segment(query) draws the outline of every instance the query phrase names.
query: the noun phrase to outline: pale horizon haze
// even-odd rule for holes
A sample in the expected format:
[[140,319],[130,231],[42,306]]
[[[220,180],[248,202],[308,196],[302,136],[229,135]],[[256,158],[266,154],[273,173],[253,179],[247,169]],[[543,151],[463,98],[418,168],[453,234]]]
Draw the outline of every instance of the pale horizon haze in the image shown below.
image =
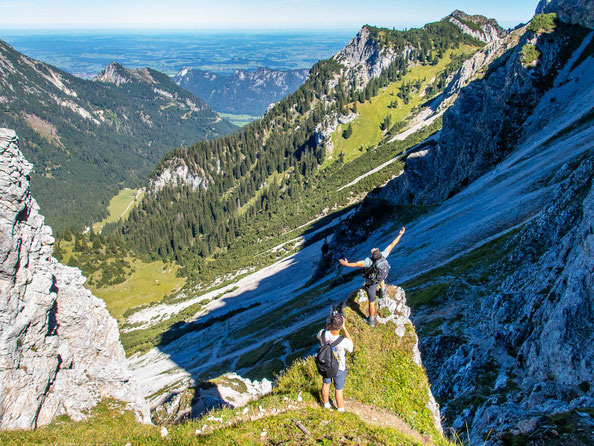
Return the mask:
[[533,15],[538,2],[523,0],[480,0],[476,1],[462,0],[421,0],[414,2],[399,0],[373,0],[365,2],[350,0],[222,0],[218,1],[160,0],[105,0],[98,2],[67,0],[0,0],[0,14],[3,18],[4,29],[43,30],[65,31],[70,30],[92,31],[97,30],[151,30],[210,31],[214,30],[293,31],[328,29],[355,30],[366,24],[378,26],[400,28],[421,26],[428,22],[439,20],[457,8],[469,14],[480,14],[497,20],[502,27],[510,27],[527,22]]

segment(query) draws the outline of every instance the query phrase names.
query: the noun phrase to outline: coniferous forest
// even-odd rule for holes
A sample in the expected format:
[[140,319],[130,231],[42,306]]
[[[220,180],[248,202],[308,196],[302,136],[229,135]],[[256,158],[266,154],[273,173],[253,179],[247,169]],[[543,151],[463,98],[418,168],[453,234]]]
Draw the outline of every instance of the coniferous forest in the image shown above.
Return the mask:
[[[111,230],[125,239],[133,249],[146,256],[180,262],[189,277],[203,273],[209,258],[216,257],[228,251],[253,250],[253,243],[264,243],[267,238],[284,233],[321,215],[324,209],[342,207],[349,201],[346,194],[337,192],[351,169],[357,170],[358,162],[342,165],[342,156],[332,162],[327,161],[326,146],[316,141],[316,125],[329,115],[350,113],[356,106],[376,96],[381,89],[402,77],[412,65],[434,64],[447,51],[464,43],[478,47],[483,43],[463,33],[446,19],[419,29],[400,31],[368,27],[373,41],[381,48],[387,46],[399,51],[408,46],[415,48],[398,57],[381,74],[362,87],[344,77],[342,65],[334,59],[323,60],[313,66],[305,84],[294,93],[278,103],[261,119],[249,125],[240,132],[211,141],[204,141],[169,152],[156,167],[151,176],[153,180],[165,169],[184,164],[196,175],[205,181],[198,187],[176,184],[168,185],[161,189],[149,191],[140,206],[133,210],[126,222]],[[406,101],[417,85],[408,84],[402,88],[402,100]],[[403,144],[392,143],[393,153],[403,149]],[[449,67],[450,71],[464,60],[458,57]],[[381,124],[388,130],[395,124],[387,120]],[[435,93],[441,88],[433,87],[431,93]]]

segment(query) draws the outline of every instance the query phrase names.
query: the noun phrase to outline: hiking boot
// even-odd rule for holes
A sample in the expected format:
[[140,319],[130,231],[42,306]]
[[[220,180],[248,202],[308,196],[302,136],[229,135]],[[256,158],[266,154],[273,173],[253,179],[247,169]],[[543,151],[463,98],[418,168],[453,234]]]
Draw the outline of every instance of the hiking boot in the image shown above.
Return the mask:
[[366,318],[365,321],[370,327],[374,327],[375,325],[375,320],[370,318]]

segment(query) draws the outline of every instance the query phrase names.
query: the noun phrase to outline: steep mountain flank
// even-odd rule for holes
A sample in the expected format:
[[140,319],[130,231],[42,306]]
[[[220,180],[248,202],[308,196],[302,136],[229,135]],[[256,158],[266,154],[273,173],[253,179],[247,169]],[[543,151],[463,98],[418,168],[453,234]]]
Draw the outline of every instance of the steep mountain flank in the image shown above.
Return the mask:
[[[554,33],[537,33],[529,31],[520,37],[522,30],[516,30],[511,37],[516,44],[503,55],[491,63],[483,79],[472,83],[462,90],[454,106],[443,116],[444,124],[438,139],[420,151],[411,155],[407,159],[404,175],[389,184],[378,195],[398,204],[417,204],[426,205],[439,202],[456,193],[491,168],[511,151],[520,142],[539,129],[524,131],[523,125],[541,100],[543,94],[563,82],[577,56],[569,64],[568,59],[578,48],[587,34],[587,28],[567,26],[561,23]],[[527,45],[534,46],[542,54],[536,65],[523,63],[522,49]],[[542,113],[546,119],[551,119],[550,111],[545,109]],[[548,110],[558,109],[553,98]],[[586,55],[588,49],[580,48],[579,56],[584,50]],[[572,95],[581,94],[577,91],[570,91]],[[561,76],[553,83],[559,72]],[[542,118],[538,121],[542,126]]]
[[[513,444],[539,438],[562,444],[582,444],[579,431],[555,424],[572,418],[576,410],[590,423],[594,401],[592,368],[592,304],[594,272],[592,210],[594,90],[590,74],[594,68],[592,45],[594,34],[587,26],[592,3],[585,11],[564,10],[568,17],[585,17],[585,21],[572,26],[558,21],[549,27],[550,17],[536,16],[526,28],[514,31],[517,44],[491,63],[485,75],[462,89],[452,107],[444,113],[441,133],[408,154],[403,173],[371,196],[366,206],[339,230],[327,249],[333,257],[317,275],[327,274],[339,257],[358,257],[366,254],[360,240],[374,230],[396,227],[404,221],[410,221],[406,240],[396,250],[398,269],[395,275],[407,292],[421,340],[421,348],[434,393],[448,424],[459,431],[468,428],[471,443]],[[381,238],[372,234],[364,245],[382,246]],[[395,221],[383,225],[381,217],[391,212]],[[538,52],[535,61],[526,58],[530,46]],[[566,3],[550,2],[548,12]]]
[[576,24],[590,28],[594,28],[594,11],[591,4],[588,0],[557,0],[553,1],[549,0],[541,0],[538,5],[536,10],[536,14],[556,13],[559,18],[563,21],[572,24]]
[[94,296],[83,287],[85,279],[77,269],[61,265],[52,256],[53,237],[29,191],[29,175],[34,167],[24,159],[17,146],[17,135],[12,131],[0,128],[0,365],[0,427],[6,429],[28,429],[47,424],[60,415],[65,414],[76,420],[83,418],[86,410],[96,405],[99,400],[113,398],[126,402],[142,421],[150,421],[147,407],[133,378],[120,342],[116,321],[107,313],[104,302]]
[[174,82],[197,96],[204,99],[211,107],[219,112],[257,116],[264,114],[270,105],[295,91],[305,80],[309,70],[274,70],[266,68],[259,68],[255,70],[237,70],[231,74],[218,74],[191,68],[184,68],[173,77]]
[[149,69],[139,70],[127,70],[116,64],[111,64],[102,74],[103,81],[119,74],[118,83],[94,82],[77,78],[52,66],[33,60],[18,52],[0,40],[0,126],[15,129],[23,140],[21,149],[36,167],[32,177],[32,188],[48,221],[59,231],[68,226],[80,228],[105,217],[108,201],[124,186],[135,186],[145,181],[151,169],[166,151],[174,147],[204,138],[223,135],[233,130],[234,126],[218,117],[205,103],[174,84],[166,75]]
[[[258,121],[246,127],[240,133],[209,143],[202,143],[168,153],[156,168],[143,204],[133,211],[120,232],[141,252],[154,256],[176,260],[184,265],[184,273],[193,277],[209,273],[207,256],[227,252],[233,245],[233,257],[254,260],[246,251],[254,249],[254,241],[270,240],[352,202],[353,189],[361,190],[372,180],[378,186],[397,173],[399,164],[391,163],[388,169],[348,190],[344,187],[369,170],[370,159],[395,160],[404,146],[409,147],[411,142],[390,144],[408,117],[416,115],[428,96],[435,97],[444,89],[465,59],[483,47],[485,43],[466,34],[445,18],[420,29],[400,31],[365,26],[345,49],[333,58],[316,64],[304,84],[294,93],[279,102]],[[331,147],[337,122],[350,121],[357,125],[357,115],[370,118],[368,124],[377,136],[375,143],[386,143],[382,150],[372,151],[372,147],[349,147],[349,153],[342,155]],[[378,108],[390,114],[396,109],[395,118],[377,119]],[[369,133],[365,129],[357,130],[350,141]],[[342,170],[342,165],[357,158],[362,159]],[[433,120],[425,123],[439,125],[437,112]],[[236,260],[220,263],[239,265]]]

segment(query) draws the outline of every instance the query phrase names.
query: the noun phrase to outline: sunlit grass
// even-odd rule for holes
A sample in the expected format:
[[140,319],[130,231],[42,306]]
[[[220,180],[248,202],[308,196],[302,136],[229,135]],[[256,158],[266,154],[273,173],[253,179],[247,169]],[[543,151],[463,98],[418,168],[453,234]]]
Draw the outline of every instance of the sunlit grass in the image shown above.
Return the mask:
[[[392,124],[405,120],[414,108],[428,99],[418,93],[412,95],[408,104],[404,104],[402,100],[396,96],[403,85],[410,82],[424,79],[421,88],[421,92],[433,78],[443,71],[450,62],[452,55],[475,53],[476,48],[468,45],[461,45],[458,49],[446,51],[443,56],[436,65],[417,65],[411,68],[407,74],[397,81],[380,90],[379,94],[363,104],[357,102],[357,109],[358,117],[350,123],[353,131],[351,136],[347,139],[342,138],[343,131],[350,124],[340,125],[332,135],[333,148],[332,158],[336,160],[340,153],[344,151],[345,157],[343,161],[347,162],[359,156],[363,153],[359,148],[368,149],[378,144],[384,135],[379,126],[389,114]],[[398,104],[395,109],[388,106],[396,100]]]
[[108,208],[109,215],[107,218],[100,222],[93,224],[93,230],[96,232],[100,232],[107,223],[116,223],[120,218],[125,219],[136,204],[140,202],[144,195],[143,190],[139,193],[138,189],[134,189],[124,188],[114,197],[110,201]]
[[129,309],[162,300],[165,296],[175,292],[184,285],[185,279],[177,277],[178,266],[158,261],[148,263],[136,258],[128,257],[124,260],[129,262],[133,271],[124,282],[99,288],[91,286],[91,291],[98,297],[104,300],[111,315],[123,322],[123,314]]

